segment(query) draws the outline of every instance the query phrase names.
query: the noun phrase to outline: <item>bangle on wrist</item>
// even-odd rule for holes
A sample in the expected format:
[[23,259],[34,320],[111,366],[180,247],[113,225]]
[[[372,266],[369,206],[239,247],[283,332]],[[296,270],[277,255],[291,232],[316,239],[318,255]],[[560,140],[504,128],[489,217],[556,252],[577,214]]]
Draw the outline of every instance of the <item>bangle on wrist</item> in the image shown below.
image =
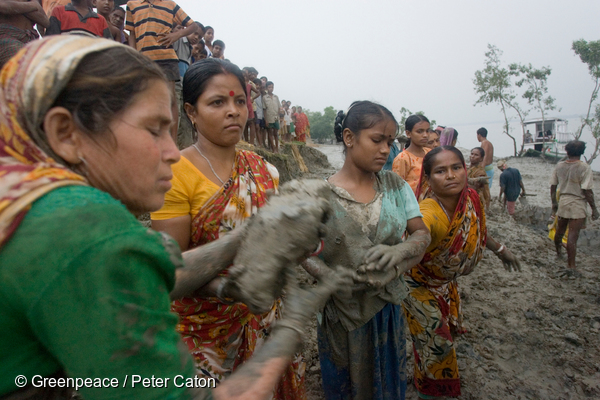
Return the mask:
[[502,253],[506,250],[506,248],[502,243],[499,248],[495,251],[494,252],[495,254],[499,256],[503,254]]

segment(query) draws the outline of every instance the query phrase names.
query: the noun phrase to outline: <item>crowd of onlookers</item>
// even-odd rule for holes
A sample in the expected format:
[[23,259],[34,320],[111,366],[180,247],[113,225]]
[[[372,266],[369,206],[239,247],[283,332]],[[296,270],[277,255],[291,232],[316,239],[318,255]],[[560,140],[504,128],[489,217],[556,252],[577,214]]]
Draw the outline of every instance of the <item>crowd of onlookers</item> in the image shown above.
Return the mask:
[[[225,59],[225,43],[221,40],[215,40],[215,30],[212,26],[204,25],[190,18],[184,10],[171,0],[129,0],[124,8],[113,0],[38,0],[23,2],[16,0],[0,1],[0,68],[27,43],[42,36],[58,34],[79,34],[106,38],[131,46],[159,64],[169,81],[178,101],[173,106],[173,114],[180,124],[173,126],[172,134],[180,149],[190,146],[195,142],[196,133],[187,118],[182,118],[185,113],[182,102],[182,81],[186,72],[194,63],[206,58]],[[310,125],[307,116],[299,106],[292,107],[291,101],[280,100],[274,93],[274,83],[265,76],[258,78],[258,70],[246,66],[243,70],[246,81],[247,100],[249,116],[243,139],[252,144],[267,148],[275,152],[279,152],[279,141],[289,142],[293,140],[303,142],[310,136]]]

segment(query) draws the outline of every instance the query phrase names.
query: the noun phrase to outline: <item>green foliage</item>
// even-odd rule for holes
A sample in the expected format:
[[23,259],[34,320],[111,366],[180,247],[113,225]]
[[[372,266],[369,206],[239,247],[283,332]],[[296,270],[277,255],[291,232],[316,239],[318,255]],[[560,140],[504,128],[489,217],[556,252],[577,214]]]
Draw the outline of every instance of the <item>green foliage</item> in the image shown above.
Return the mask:
[[497,103],[500,105],[505,120],[504,127],[504,133],[513,140],[514,151],[514,155],[517,156],[517,149],[516,140],[510,133],[510,119],[507,113],[507,107],[514,107],[516,96],[513,91],[510,71],[502,66],[500,59],[503,51],[488,43],[488,50],[485,54],[484,69],[476,71],[473,81],[475,91],[479,96],[475,104],[483,104],[487,105]]
[[547,81],[551,73],[551,67],[543,67],[539,69],[534,68],[531,64],[526,65],[513,63],[509,66],[510,74],[519,79],[515,83],[518,88],[526,87],[526,89],[522,96],[535,109],[541,113],[543,121],[545,118],[545,112],[556,109],[555,100],[552,96],[548,95]]
[[509,71],[501,66],[500,58],[503,52],[495,46],[488,44],[488,50],[485,54],[486,58],[484,62],[485,68],[475,72],[475,77],[473,81],[476,93],[479,97],[475,104],[483,104],[488,105],[494,103],[501,103],[512,100],[515,96],[512,90],[512,84],[510,80],[510,75]]
[[588,42],[583,39],[572,42],[572,50],[579,56],[581,60],[584,64],[588,65],[589,72],[591,76],[596,78],[600,77],[600,40]]
[[[405,130],[405,123],[407,118],[411,115],[421,115],[426,116],[426,114],[422,111],[418,111],[414,113],[412,112],[408,109],[404,107],[400,108],[400,113],[401,117],[399,123],[399,130],[401,134],[404,134]],[[430,121],[431,129],[434,129],[437,124],[436,120],[434,120],[428,117],[429,121]]]
[[596,104],[594,116],[591,116],[593,104],[597,99],[600,88],[600,40],[588,42],[583,39],[572,42],[572,49],[580,58],[582,62],[588,66],[589,73],[594,83],[588,106],[586,117],[582,118],[582,123],[575,136],[576,139],[580,139],[584,129],[589,127],[596,142],[594,150],[591,157],[586,161],[590,163],[598,156],[600,149],[600,106]]
[[325,108],[323,113],[319,112],[312,112],[308,110],[305,110],[310,123],[311,138],[315,140],[330,139],[335,138],[334,131],[334,123],[336,115],[336,110],[331,106]]

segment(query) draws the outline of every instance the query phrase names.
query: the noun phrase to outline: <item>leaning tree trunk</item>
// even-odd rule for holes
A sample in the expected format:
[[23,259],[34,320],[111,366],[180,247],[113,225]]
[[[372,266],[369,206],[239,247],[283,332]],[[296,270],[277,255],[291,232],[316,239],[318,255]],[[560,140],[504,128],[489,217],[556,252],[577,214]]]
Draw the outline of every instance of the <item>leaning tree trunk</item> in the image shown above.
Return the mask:
[[505,134],[511,138],[513,142],[514,154],[514,156],[517,156],[517,145],[516,140],[509,132],[509,123],[504,102],[504,101],[501,100],[501,106],[505,121]]

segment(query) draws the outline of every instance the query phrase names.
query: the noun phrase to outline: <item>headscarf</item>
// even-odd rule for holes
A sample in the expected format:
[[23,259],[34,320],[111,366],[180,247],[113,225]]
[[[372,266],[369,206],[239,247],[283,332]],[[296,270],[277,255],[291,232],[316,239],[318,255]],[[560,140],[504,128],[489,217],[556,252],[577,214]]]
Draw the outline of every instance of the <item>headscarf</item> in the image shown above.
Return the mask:
[[454,128],[448,127],[442,131],[442,132],[440,136],[440,145],[443,146],[451,146],[454,136],[455,131]]
[[71,35],[62,35],[31,42],[17,53],[0,71],[0,248],[4,245],[17,228],[34,201],[55,188],[68,185],[86,185],[86,179],[58,162],[62,160],[52,150],[42,129],[42,125],[46,114],[70,80],[74,71],[84,57],[94,52],[121,45],[114,41]]

